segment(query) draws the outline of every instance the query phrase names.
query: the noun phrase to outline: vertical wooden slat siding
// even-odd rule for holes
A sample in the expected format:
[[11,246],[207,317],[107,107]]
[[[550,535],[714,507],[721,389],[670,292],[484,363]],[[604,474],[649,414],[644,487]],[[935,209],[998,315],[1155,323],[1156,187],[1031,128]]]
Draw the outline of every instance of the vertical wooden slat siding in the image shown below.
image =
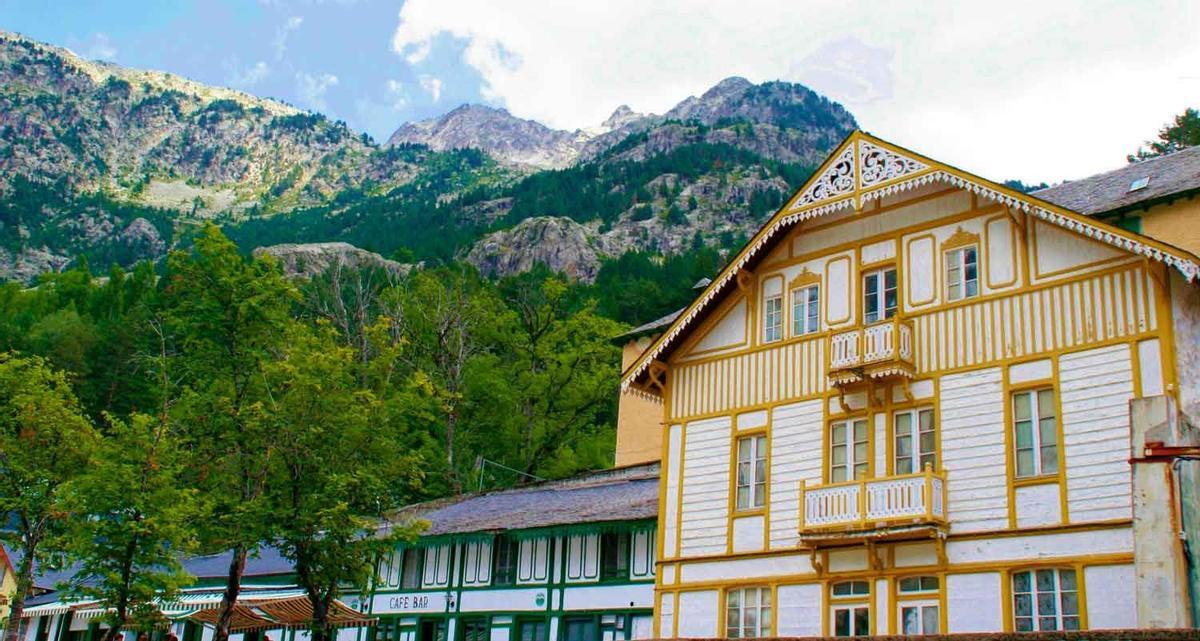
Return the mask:
[[[1156,306],[1149,304],[1149,275],[1139,266],[1070,283],[920,314],[913,317],[918,375],[985,365],[992,361],[1030,357],[1157,330]],[[743,408],[804,399],[827,392],[824,336],[713,360],[676,365],[672,387],[672,419],[712,415]]]

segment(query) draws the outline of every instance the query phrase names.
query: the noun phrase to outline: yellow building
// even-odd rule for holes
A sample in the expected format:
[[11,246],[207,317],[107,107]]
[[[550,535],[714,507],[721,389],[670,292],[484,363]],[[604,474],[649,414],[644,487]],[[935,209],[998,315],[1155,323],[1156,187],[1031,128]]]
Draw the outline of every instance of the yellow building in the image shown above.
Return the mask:
[[[1200,260],[1193,254],[984,179],[856,131],[688,307],[676,316],[623,372],[622,389],[660,403],[662,430],[655,631],[659,637],[736,637],[1163,627],[1190,626],[1184,555],[1168,524],[1179,518],[1169,496],[1162,462],[1141,453],[1192,438],[1172,419],[1175,404],[1200,426]],[[1157,486],[1139,495],[1131,481],[1130,452],[1138,461],[1133,477]]]
[[16,589],[16,585],[15,570],[9,558],[6,550],[0,545],[0,624],[6,623],[8,619],[11,609],[10,605]]

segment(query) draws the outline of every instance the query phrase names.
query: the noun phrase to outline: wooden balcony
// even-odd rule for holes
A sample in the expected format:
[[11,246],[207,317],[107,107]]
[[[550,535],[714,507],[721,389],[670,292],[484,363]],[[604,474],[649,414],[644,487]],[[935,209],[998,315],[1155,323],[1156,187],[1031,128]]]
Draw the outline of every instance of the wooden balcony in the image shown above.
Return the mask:
[[935,472],[928,466],[920,473],[852,481],[809,487],[802,480],[800,488],[800,532],[802,540],[811,537],[828,539],[830,534],[841,536],[864,536],[879,535],[875,538],[903,538],[906,534],[919,533],[924,537],[931,529],[938,530],[948,525],[946,510],[948,499],[945,472]]
[[829,353],[828,374],[831,385],[842,386],[864,381],[874,381],[897,377],[911,379],[915,375],[913,329],[911,321],[894,318],[878,323],[831,335],[829,339]]

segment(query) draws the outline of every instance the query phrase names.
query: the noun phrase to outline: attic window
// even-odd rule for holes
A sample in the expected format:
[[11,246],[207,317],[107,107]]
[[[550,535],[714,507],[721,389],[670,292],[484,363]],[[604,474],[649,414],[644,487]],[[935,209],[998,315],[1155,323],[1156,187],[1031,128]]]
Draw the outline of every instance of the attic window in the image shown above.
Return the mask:
[[1128,192],[1133,192],[1147,187],[1151,178],[1147,176],[1132,181],[1129,187]]

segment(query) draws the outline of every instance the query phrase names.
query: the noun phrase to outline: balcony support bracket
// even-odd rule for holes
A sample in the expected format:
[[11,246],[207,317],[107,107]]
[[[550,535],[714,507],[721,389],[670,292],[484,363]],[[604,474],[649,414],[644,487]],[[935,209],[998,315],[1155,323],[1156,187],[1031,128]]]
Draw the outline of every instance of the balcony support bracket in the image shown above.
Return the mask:
[[903,394],[907,402],[913,402],[914,398],[911,390],[910,379],[907,377],[901,377],[900,380],[901,385]]
[[935,537],[935,545],[936,553],[939,564],[943,567],[948,566],[948,559],[946,551],[946,536],[944,531],[938,531]]
[[845,388],[842,386],[837,386],[838,398],[838,402],[843,412],[848,414],[852,412],[852,408],[848,404],[845,399]]
[[810,562],[818,576],[824,576],[825,572],[825,554],[816,547],[809,548],[810,558]]
[[884,562],[879,558],[878,551],[875,541],[871,539],[867,539],[865,543],[869,564],[872,570],[881,571],[884,569]]

